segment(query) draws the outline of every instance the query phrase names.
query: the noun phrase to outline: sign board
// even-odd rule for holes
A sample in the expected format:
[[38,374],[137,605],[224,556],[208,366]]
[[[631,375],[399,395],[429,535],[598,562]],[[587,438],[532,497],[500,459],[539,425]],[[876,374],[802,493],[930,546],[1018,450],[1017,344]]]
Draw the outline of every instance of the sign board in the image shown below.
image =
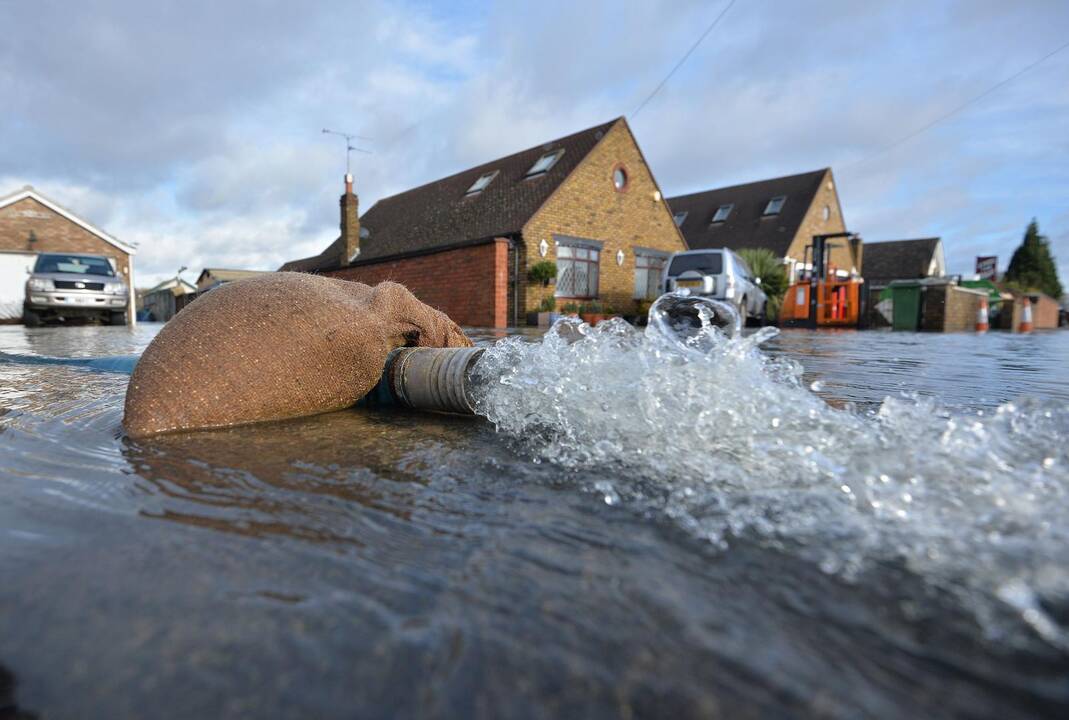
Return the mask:
[[988,279],[993,281],[997,279],[997,256],[978,256],[976,260],[976,273],[982,279]]

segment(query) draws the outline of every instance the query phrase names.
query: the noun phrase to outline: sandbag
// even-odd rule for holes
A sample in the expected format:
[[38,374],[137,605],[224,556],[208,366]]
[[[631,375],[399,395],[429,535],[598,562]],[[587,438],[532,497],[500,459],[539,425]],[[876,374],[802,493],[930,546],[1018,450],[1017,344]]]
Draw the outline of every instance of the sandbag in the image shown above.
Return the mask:
[[137,363],[127,389],[123,425],[132,438],[168,432],[209,428],[310,415],[350,407],[378,382],[388,353],[398,347],[466,347],[472,345],[461,329],[444,314],[420,302],[402,285],[386,282],[373,286],[303,273],[278,272],[230,283],[209,291],[181,311],[156,336]]

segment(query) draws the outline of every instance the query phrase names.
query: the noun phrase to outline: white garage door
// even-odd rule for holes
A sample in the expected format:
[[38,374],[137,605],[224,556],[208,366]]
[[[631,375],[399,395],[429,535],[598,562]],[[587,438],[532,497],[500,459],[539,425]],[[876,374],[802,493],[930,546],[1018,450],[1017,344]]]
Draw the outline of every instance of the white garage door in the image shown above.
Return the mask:
[[32,268],[37,254],[0,252],[0,320],[21,319],[25,284],[28,277],[27,270]]

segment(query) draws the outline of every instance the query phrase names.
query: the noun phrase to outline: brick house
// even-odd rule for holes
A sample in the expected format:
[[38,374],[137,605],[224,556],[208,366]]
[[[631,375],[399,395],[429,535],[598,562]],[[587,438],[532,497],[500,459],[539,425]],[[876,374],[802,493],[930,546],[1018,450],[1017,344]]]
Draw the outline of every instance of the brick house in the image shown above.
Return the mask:
[[[748,248],[766,248],[785,261],[791,281],[798,279],[800,271],[811,267],[805,260],[805,249],[814,235],[846,232],[846,227],[831,168],[816,171],[709,190],[667,199],[675,218],[691,249],[718,248],[726,247],[736,251]],[[836,267],[841,277],[860,272],[860,258],[854,259],[846,239],[832,239],[829,262]]]
[[886,287],[892,280],[910,279],[941,278],[946,276],[946,264],[943,246],[940,237],[928,238],[865,243],[862,273],[871,288]]
[[39,253],[62,252],[96,254],[109,258],[117,274],[126,282],[129,292],[128,315],[132,324],[135,305],[133,259],[136,250],[135,246],[121,241],[43,195],[31,186],[27,185],[15,192],[0,198],[0,322],[17,322],[21,320],[27,270],[32,268]]
[[[385,280],[399,281],[425,302],[440,309],[463,325],[501,327],[520,324],[548,296],[556,296],[558,305],[598,300],[623,313],[635,311],[640,303],[657,295],[661,267],[670,254],[687,248],[626,120],[622,118],[521,151],[381,200],[359,218],[350,176],[341,199],[341,234],[318,256],[284,263],[280,270],[311,272],[372,284]],[[528,280],[528,268],[542,260],[557,263],[557,281],[547,286]]]

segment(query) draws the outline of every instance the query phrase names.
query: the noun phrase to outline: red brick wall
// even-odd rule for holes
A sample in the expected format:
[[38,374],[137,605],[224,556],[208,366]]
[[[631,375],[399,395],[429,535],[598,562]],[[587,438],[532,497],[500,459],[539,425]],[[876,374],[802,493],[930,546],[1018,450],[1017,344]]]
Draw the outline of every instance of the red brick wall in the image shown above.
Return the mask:
[[421,301],[444,312],[460,325],[503,328],[508,325],[508,240],[500,238],[488,243],[398,260],[351,267],[325,273],[329,276],[374,285],[387,280],[397,282],[405,286]]
[[129,256],[111,244],[31,198],[26,197],[0,210],[0,251],[51,252],[67,252],[97,254],[112,258],[122,276],[128,279]]

